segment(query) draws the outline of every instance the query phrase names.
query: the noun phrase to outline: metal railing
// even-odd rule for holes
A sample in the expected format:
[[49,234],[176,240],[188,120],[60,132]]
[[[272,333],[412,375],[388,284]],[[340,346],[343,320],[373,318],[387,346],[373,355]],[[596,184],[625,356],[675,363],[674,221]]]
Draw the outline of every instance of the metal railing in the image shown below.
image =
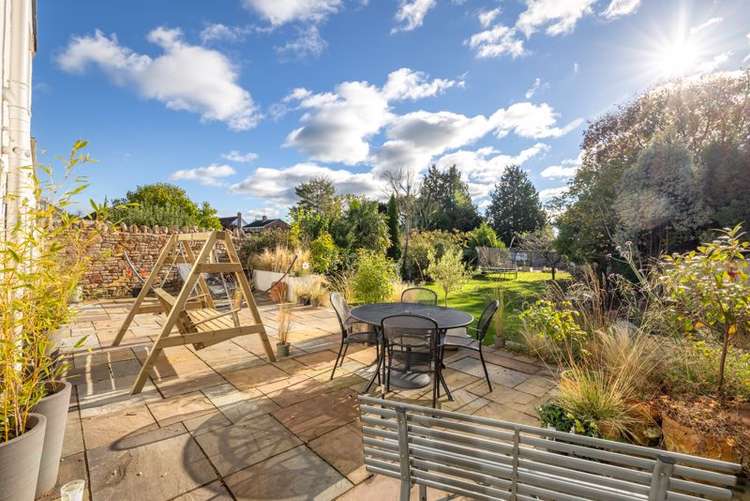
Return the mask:
[[360,395],[365,463],[368,471],[401,479],[401,501],[408,500],[412,485],[420,485],[420,499],[426,499],[426,487],[483,500],[531,500],[539,498],[572,501],[584,499],[605,500],[691,501],[705,499],[730,499],[741,465],[640,446],[424,407]]

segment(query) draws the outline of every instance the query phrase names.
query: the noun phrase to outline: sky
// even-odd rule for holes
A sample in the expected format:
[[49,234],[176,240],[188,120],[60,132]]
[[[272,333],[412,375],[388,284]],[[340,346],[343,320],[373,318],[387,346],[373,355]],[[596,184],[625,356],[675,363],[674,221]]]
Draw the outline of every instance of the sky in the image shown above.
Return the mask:
[[750,0],[217,0],[210,2],[194,0],[40,0],[38,11],[38,51],[34,61],[32,134],[37,138],[40,162],[52,164],[80,138],[89,141],[88,151],[97,162],[80,170],[92,183],[86,194],[98,201],[115,199],[143,184],[166,181],[182,186],[195,201],[208,201],[223,215],[287,217],[296,184],[317,176],[330,177],[339,192],[386,198],[388,172],[404,170],[418,174],[434,164],[441,168],[458,165],[480,210],[487,207],[490,193],[508,164],[521,164],[545,200],[561,192],[580,164],[580,145],[586,124],[668,78],[739,69],[750,65]]

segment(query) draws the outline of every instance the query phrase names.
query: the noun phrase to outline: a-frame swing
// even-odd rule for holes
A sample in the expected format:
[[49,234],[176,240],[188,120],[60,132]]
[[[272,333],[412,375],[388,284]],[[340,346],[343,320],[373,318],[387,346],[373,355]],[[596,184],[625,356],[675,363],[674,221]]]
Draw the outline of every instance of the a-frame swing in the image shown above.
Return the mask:
[[[143,310],[142,303],[149,291],[153,291],[168,316],[131,390],[131,394],[137,394],[142,390],[151,368],[164,348],[190,344],[199,349],[239,336],[249,334],[259,334],[266,353],[271,362],[276,360],[240,261],[229,234],[222,231],[213,232],[173,235],[162,250],[156,264],[124,322],[113,344],[118,345],[134,316]],[[204,273],[233,274],[238,288],[234,298],[230,302],[230,310],[222,312],[209,305],[194,301],[193,291],[197,284],[207,302],[212,301],[203,277]],[[192,266],[176,298],[160,287],[153,287],[157,276],[170,255],[175,252],[179,244],[184,244],[184,249]],[[218,241],[223,241],[228,262],[210,262],[215,247]],[[251,312],[253,324],[241,325],[238,313],[244,301]],[[190,242],[204,242],[199,252],[195,258],[190,248]],[[178,328],[179,334],[170,335],[174,327]]]

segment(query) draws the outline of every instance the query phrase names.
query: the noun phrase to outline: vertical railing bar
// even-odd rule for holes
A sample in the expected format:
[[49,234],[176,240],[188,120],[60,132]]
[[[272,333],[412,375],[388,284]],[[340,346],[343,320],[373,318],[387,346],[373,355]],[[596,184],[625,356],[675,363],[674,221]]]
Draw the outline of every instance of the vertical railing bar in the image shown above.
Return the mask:
[[511,500],[516,501],[517,497],[518,485],[518,474],[519,460],[520,446],[519,448],[520,440],[520,432],[519,428],[515,428],[514,431],[513,443],[512,464],[512,485]]
[[400,501],[409,501],[411,485],[411,479],[409,455],[408,432],[408,427],[406,411],[403,407],[396,408],[397,416],[399,440],[400,468],[401,482]]
[[658,455],[652,474],[652,478],[649,493],[649,501],[666,501],[667,495],[669,488],[670,478],[673,472],[675,461],[673,457]]

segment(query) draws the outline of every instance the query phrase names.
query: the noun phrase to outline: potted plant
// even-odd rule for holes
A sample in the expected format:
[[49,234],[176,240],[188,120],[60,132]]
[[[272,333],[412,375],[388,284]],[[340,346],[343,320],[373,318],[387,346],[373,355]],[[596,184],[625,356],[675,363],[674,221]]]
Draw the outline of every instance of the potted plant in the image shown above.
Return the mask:
[[280,357],[288,357],[290,353],[290,345],[288,341],[288,338],[292,323],[292,319],[291,310],[288,304],[279,304],[278,313],[278,324],[277,333],[279,341],[277,343],[277,355]]
[[[53,335],[61,325],[68,321],[72,311],[69,302],[86,267],[88,249],[98,237],[101,225],[84,225],[81,219],[68,213],[73,197],[87,187],[81,179],[71,177],[73,166],[90,160],[87,154],[81,153],[87,142],[77,141],[65,166],[65,177],[62,183],[53,182],[51,168],[29,168],[34,188],[33,197],[21,199],[18,205],[21,224],[14,226],[0,248],[0,307],[1,315],[0,354],[2,389],[0,393],[0,483],[0,499],[31,500],[48,492],[56,485],[71,392],[71,385],[63,381],[68,368],[56,348]],[[94,204],[98,217],[103,217],[106,210]],[[72,188],[64,181],[76,179]]]

